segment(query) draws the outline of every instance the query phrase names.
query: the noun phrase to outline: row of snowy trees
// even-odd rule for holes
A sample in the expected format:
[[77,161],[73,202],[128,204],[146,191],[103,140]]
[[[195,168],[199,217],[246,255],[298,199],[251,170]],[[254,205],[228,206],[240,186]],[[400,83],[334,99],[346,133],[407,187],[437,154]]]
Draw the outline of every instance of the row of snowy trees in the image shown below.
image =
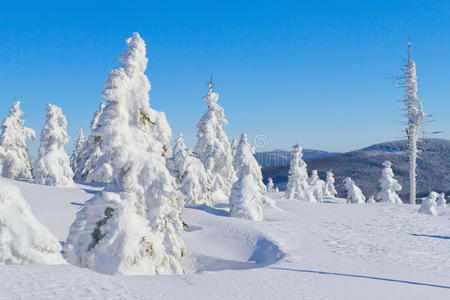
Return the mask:
[[[313,170],[310,177],[308,177],[307,167],[306,163],[302,160],[303,155],[301,146],[294,146],[294,155],[291,161],[290,165],[288,181],[285,196],[290,199],[296,199],[311,202],[322,202],[324,197],[335,197],[337,193],[334,185],[335,181],[333,173],[330,171],[327,172],[326,182],[319,178],[317,170]],[[403,203],[397,193],[403,188],[394,177],[391,163],[387,161],[383,163],[382,175],[380,179],[380,191],[375,197],[371,197],[367,202],[376,202],[375,199],[380,202],[395,203]],[[352,203],[366,203],[366,198],[360,189],[350,177],[344,178],[344,184],[347,191],[347,202]],[[271,179],[269,181],[271,189],[273,189],[273,183]]]

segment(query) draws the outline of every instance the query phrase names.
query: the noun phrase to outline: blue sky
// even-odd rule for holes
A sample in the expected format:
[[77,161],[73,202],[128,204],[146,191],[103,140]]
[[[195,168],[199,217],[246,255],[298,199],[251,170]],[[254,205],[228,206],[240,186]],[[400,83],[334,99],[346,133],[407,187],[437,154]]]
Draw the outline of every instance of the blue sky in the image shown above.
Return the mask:
[[226,130],[230,138],[237,137],[243,132],[248,132],[251,141],[257,135],[267,135],[268,144],[262,149],[287,148],[298,142],[305,148],[333,151],[346,151],[401,137],[402,105],[396,101],[403,93],[395,86],[393,78],[401,73],[401,66],[406,59],[408,38],[413,40],[413,56],[416,61],[419,80],[419,95],[424,101],[424,109],[439,121],[428,130],[444,130],[438,137],[450,139],[450,58],[450,4],[446,1],[338,1],[254,1],[126,1],[57,3],[40,3],[0,4],[0,118],[4,117],[15,98],[21,100],[27,125],[39,132],[45,118],[45,104],[49,102],[61,106],[69,122],[68,131],[73,140],[79,127],[88,131],[90,121],[101,100],[100,93],[110,70],[119,65],[118,57],[126,48],[125,39],[135,31],[139,32],[147,43],[150,62],[147,71],[152,87],[150,96],[151,106],[166,113],[174,134],[183,131],[188,145],[195,145],[196,124],[206,109],[206,104],[199,99],[206,93],[206,82],[213,71],[220,102],[230,123]]

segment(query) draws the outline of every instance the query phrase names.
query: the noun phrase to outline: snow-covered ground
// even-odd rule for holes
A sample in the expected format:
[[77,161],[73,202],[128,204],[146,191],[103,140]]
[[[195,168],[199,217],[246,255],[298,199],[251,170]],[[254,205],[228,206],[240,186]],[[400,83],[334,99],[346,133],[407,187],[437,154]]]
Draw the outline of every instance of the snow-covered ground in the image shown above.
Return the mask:
[[[345,199],[329,199],[324,203],[312,203],[285,199],[282,193],[270,193],[270,197],[276,202],[278,208],[265,208],[265,220],[261,222],[238,219],[229,217],[227,204],[220,204],[213,208],[204,206],[188,207],[184,210],[184,221],[191,226],[183,235],[190,253],[186,263],[190,272],[185,275],[161,276],[107,276],[69,265],[0,265],[0,299],[71,299],[75,298],[92,299],[450,299],[450,208],[441,209],[441,216],[417,214],[418,206],[389,204],[345,204]],[[74,188],[55,188],[0,178],[0,183],[9,182],[18,186],[37,218],[55,234],[61,242],[65,240],[71,223],[83,203],[103,187],[96,185],[78,185]]]

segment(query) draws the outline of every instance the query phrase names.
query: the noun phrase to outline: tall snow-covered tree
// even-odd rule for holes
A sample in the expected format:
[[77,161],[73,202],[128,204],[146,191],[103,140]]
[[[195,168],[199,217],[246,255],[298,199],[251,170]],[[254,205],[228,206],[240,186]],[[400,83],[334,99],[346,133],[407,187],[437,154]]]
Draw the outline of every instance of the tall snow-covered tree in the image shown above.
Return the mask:
[[202,117],[197,125],[198,129],[197,137],[198,139],[195,148],[195,152],[212,178],[212,190],[217,196],[228,197],[232,186],[237,179],[233,166],[233,158],[230,144],[227,136],[222,127],[229,123],[225,118],[223,108],[218,105],[218,101],[219,95],[213,91],[213,84],[211,79],[208,85],[208,94],[203,99],[208,104],[208,111]]
[[437,216],[439,213],[436,207],[436,201],[439,195],[437,192],[432,191],[427,198],[424,199],[420,208],[419,209],[419,213],[427,214]]
[[256,183],[252,175],[251,167],[247,164],[242,171],[242,175],[238,180],[233,186],[230,198],[230,206],[231,204],[230,215],[233,217],[242,218],[252,220],[256,220],[260,221],[263,220],[263,201],[259,186]]
[[233,139],[231,145],[231,152],[234,159],[235,156],[237,147],[239,143],[239,140],[237,139]]
[[0,265],[5,264],[64,264],[66,263],[60,253],[61,246],[57,238],[43,225],[38,220],[33,214],[30,206],[23,197],[19,189],[14,185],[2,181],[0,185]]
[[28,152],[27,140],[30,139],[35,140],[35,131],[24,126],[24,121],[22,118],[24,114],[20,107],[20,102],[18,101],[12,104],[12,108],[9,112],[8,115],[4,120],[1,127],[2,131],[0,135],[0,148],[2,148],[3,155],[0,154],[0,175],[4,177],[13,179],[20,178],[30,179],[32,177],[31,168]]
[[175,179],[171,176],[167,167],[165,154],[171,146],[166,144],[171,137],[171,131],[163,113],[157,112],[150,108],[149,94],[150,84],[147,77],[144,73],[148,62],[145,43],[137,32],[126,40],[129,47],[119,58],[122,63],[121,67],[112,70],[101,96],[107,100],[107,104],[92,135],[102,139],[104,150],[111,158],[108,162],[113,170],[111,182],[106,185],[105,189],[86,202],[84,207],[77,215],[64,246],[64,256],[72,264],[89,268],[98,272],[109,274],[161,274],[184,273],[183,262],[185,254],[185,246],[181,235],[183,228],[181,217],[183,206],[183,198],[176,188]]
[[83,151],[86,146],[87,138],[84,134],[84,132],[82,128],[80,128],[77,133],[77,141],[75,147],[72,154],[70,158],[70,163],[71,167],[74,172],[78,169],[78,165],[79,165],[81,161],[81,157],[83,153]]
[[333,171],[327,171],[326,181],[323,193],[323,196],[328,197],[335,197],[337,194],[337,192],[335,188],[335,183],[334,174],[331,172]]
[[411,56],[411,42],[409,42],[408,61],[405,67],[405,71],[402,77],[405,88],[405,94],[403,99],[401,100],[405,105],[404,111],[406,111],[407,121],[407,126],[406,133],[408,140],[409,173],[410,184],[409,197],[410,204],[416,204],[416,163],[418,151],[417,144],[420,130],[423,125],[424,118],[426,117],[422,107],[422,100],[417,97],[417,86],[416,65]]
[[361,190],[360,189],[350,177],[346,177],[344,180],[345,187],[347,191],[347,203],[365,203],[366,199]]
[[266,187],[263,182],[261,168],[256,160],[254,156],[255,151],[254,147],[250,145],[248,141],[247,134],[243,133],[242,132],[239,142],[236,147],[233,164],[234,169],[238,178],[242,176],[247,168],[250,167],[250,173],[255,182],[259,186],[261,194],[266,192]]
[[270,192],[275,192],[274,186],[273,179],[269,177],[268,180],[267,187],[267,191]]
[[47,104],[46,120],[41,132],[40,141],[40,146],[37,159],[33,171],[34,181],[39,184],[70,187],[74,186],[73,177],[73,172],[70,166],[69,158],[63,147],[69,142],[69,137],[66,132],[67,122],[62,110],[57,105]]
[[376,198],[381,202],[394,203],[402,204],[402,201],[398,195],[397,192],[402,190],[402,187],[394,177],[394,174],[391,166],[392,166],[391,162],[385,161],[383,165],[382,175],[379,181],[381,187],[381,191],[377,194]]
[[323,191],[325,186],[325,182],[322,180],[320,178],[317,170],[313,170],[311,175],[308,179],[308,184],[309,184],[314,196],[318,202],[322,202],[323,200]]
[[296,145],[294,148],[294,153],[290,163],[289,175],[288,180],[287,187],[285,195],[287,199],[295,199],[302,200],[310,202],[317,202],[314,196],[311,188],[308,183],[308,179],[307,168],[306,163],[302,159],[303,155],[301,146]]
[[200,160],[194,156],[192,151],[186,147],[182,134],[181,132],[176,141],[176,144],[173,150],[173,159],[175,167],[175,174],[179,188],[179,189],[186,198],[185,199],[186,204],[193,205],[199,205],[203,204],[208,205],[212,205],[211,188],[210,179]]

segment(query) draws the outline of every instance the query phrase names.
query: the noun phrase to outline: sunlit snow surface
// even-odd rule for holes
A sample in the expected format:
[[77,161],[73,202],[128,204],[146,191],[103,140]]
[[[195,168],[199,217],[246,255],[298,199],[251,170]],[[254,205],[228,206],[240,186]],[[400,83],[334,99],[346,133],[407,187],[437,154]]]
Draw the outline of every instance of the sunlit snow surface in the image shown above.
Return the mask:
[[[183,234],[190,254],[186,262],[190,274],[167,276],[108,276],[68,265],[36,265],[32,266],[0,265],[0,299],[99,299],[103,298],[112,299],[450,299],[450,208],[440,208],[440,216],[430,216],[417,213],[418,206],[391,204],[345,204],[345,199],[329,199],[322,203],[312,203],[283,199],[283,193],[270,193],[270,197],[275,200],[278,208],[265,208],[263,223],[229,217],[227,204],[218,204],[213,208],[204,206],[186,207],[183,218],[190,227]],[[7,181],[18,186],[37,218],[63,242],[76,213],[84,202],[101,189],[101,185],[79,185],[75,188],[57,188],[9,180],[1,178],[0,184]]]

